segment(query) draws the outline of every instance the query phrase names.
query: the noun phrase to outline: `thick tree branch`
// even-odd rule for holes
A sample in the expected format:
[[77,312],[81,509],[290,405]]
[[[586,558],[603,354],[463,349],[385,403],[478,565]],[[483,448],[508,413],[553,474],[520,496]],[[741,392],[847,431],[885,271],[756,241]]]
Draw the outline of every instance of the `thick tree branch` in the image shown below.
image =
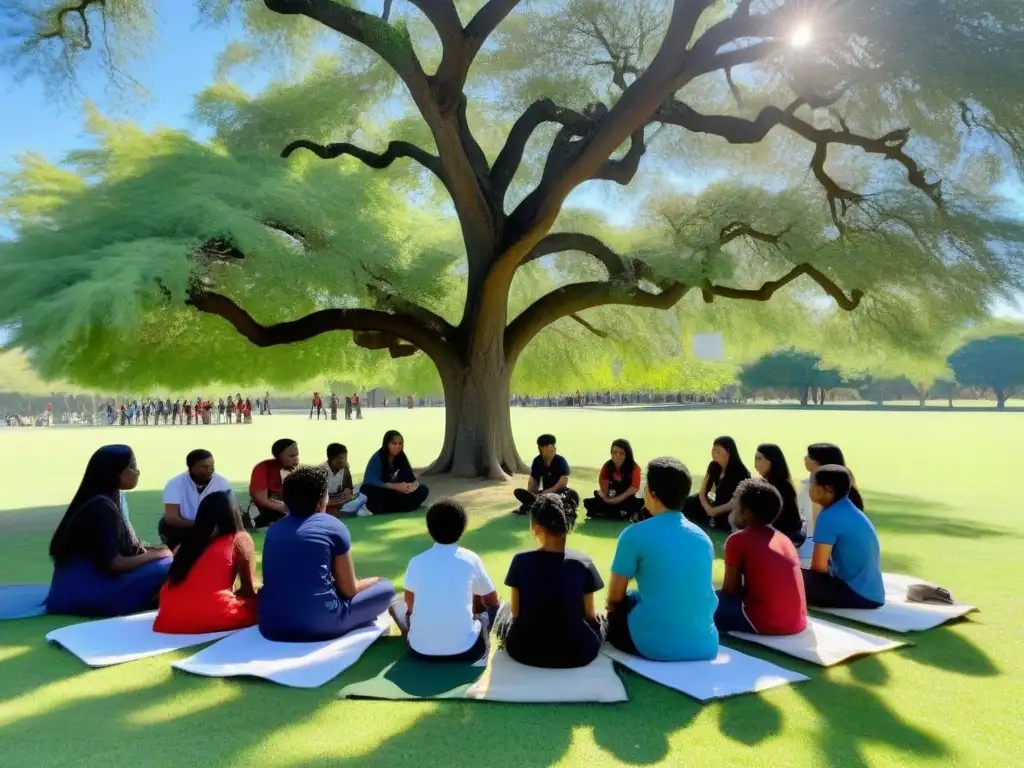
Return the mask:
[[592,178],[596,180],[609,180],[623,186],[630,184],[638,171],[640,162],[646,152],[647,147],[645,142],[644,129],[642,126],[631,134],[629,150],[619,159],[605,161]]
[[514,123],[503,147],[496,159],[491,172],[491,188],[496,200],[503,201],[513,178],[521,163],[526,146],[538,127],[546,122],[557,123],[570,130],[573,136],[584,135],[594,127],[591,119],[577,111],[556,105],[551,99],[542,99],[532,103]]
[[549,255],[570,251],[577,251],[589,254],[602,263],[608,271],[609,279],[613,281],[625,278],[634,280],[647,275],[636,275],[635,267],[644,266],[639,262],[629,263],[597,237],[585,233],[569,232],[551,233],[543,238],[527,257],[523,259],[522,264],[526,264]]
[[294,320],[265,325],[258,322],[245,310],[228,297],[193,284],[185,303],[201,312],[219,316],[225,319],[243,336],[256,346],[268,347],[301,342],[331,331],[348,331],[377,333],[406,341],[423,351],[435,361],[448,361],[452,354],[448,337],[454,330],[446,323],[440,329],[426,326],[415,317],[400,313],[369,309],[323,309]]
[[287,145],[281,152],[281,158],[287,158],[299,149],[305,149],[326,160],[333,159],[346,155],[354,157],[370,167],[380,170],[387,168],[398,159],[405,158],[415,160],[445,183],[444,173],[439,158],[411,143],[403,141],[391,141],[384,153],[376,153],[346,142],[323,145],[306,140],[296,140]]
[[519,5],[522,0],[488,0],[465,27],[465,34],[472,64],[472,59],[505,18]]
[[[74,48],[83,51],[91,49],[93,43],[91,29],[88,18],[87,13],[91,6],[106,8],[107,0],[81,0],[76,5],[61,6],[54,15],[52,28],[38,33],[35,38],[42,40],[62,39]],[[67,19],[72,15],[77,16],[82,28],[82,40],[79,44],[68,39]]]
[[646,291],[636,286],[628,287],[609,282],[582,282],[559,288],[541,297],[522,312],[507,326],[505,334],[505,352],[507,360],[514,362],[533,338],[542,330],[559,319],[573,315],[584,310],[607,305],[623,305],[667,310],[679,302],[689,290],[689,286],[679,283],[669,283],[657,294]]
[[299,15],[307,17],[367,47],[388,63],[406,84],[418,105],[428,96],[429,92],[425,74],[412,46],[411,41],[385,20],[360,10],[338,0],[264,0],[264,4],[270,11],[285,15]]
[[839,130],[817,128],[795,115],[796,109],[808,102],[800,97],[784,109],[773,106],[763,108],[753,120],[730,116],[701,114],[681,101],[672,98],[656,111],[653,119],[666,124],[677,125],[691,131],[719,136],[733,144],[749,144],[761,142],[774,127],[783,126],[815,145],[810,167],[826,191],[834,222],[839,228],[843,227],[840,217],[850,205],[864,199],[862,194],[844,188],[829,176],[825,166],[829,146],[835,144],[856,147],[870,154],[875,154],[898,163],[905,169],[908,181],[924,193],[937,205],[942,206],[941,181],[929,181],[925,172],[905,151],[910,129],[897,129],[877,138],[867,137],[852,132],[845,126]]
[[836,303],[844,311],[853,311],[858,307],[865,294],[860,289],[854,289],[848,297],[838,285],[819,270],[810,264],[803,263],[793,267],[787,274],[776,280],[767,282],[755,289],[744,289],[713,285],[707,280],[701,287],[702,295],[706,303],[711,303],[716,296],[731,299],[764,302],[769,300],[780,290],[802,276],[807,276],[820,286]]

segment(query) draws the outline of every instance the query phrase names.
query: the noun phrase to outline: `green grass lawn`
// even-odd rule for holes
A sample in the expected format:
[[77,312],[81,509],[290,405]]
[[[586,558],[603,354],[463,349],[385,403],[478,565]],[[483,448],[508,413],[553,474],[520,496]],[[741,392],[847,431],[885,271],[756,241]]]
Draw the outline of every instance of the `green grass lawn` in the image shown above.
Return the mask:
[[[700,476],[715,436],[734,435],[749,463],[758,441],[780,442],[798,472],[807,443],[828,440],[842,444],[881,535],[885,569],[936,580],[983,610],[968,621],[909,637],[914,646],[825,670],[754,647],[737,647],[811,676],[810,682],[704,706],[624,671],[630,702],[612,706],[511,706],[462,702],[398,703],[334,700],[342,685],[372,676],[403,652],[398,637],[378,641],[351,670],[317,691],[293,690],[262,682],[200,678],[170,669],[170,662],[195,651],[91,671],[70,655],[43,643],[45,632],[69,622],[59,617],[0,623],[0,766],[332,766],[467,765],[510,766],[653,764],[743,766],[1013,765],[1019,758],[1022,688],[1021,528],[1012,489],[1024,419],[1020,414],[757,411],[611,411],[516,409],[513,421],[520,450],[529,458],[536,434],[551,430],[576,471],[574,485],[587,495],[612,438],[629,437],[641,461],[660,454],[676,454]],[[279,437],[295,437],[305,460],[321,462],[328,441],[346,442],[357,474],[387,427],[403,430],[413,464],[430,462],[441,444],[442,410],[367,410],[364,422],[312,423],[298,416],[258,417],[251,427],[0,429],[0,583],[48,580],[46,544],[92,450],[107,442],[128,442],[135,448],[142,473],[139,489],[129,496],[132,519],[141,536],[154,541],[163,482],[183,468],[184,453],[200,445],[214,451],[219,471],[243,489],[250,469]],[[511,514],[511,486],[442,482],[438,491],[459,494],[472,514],[464,544],[480,554],[499,585],[513,553],[530,545],[525,520]],[[353,520],[354,558],[360,575],[382,575],[400,583],[408,558],[429,545],[421,515]],[[583,522],[571,540],[607,573],[619,528],[613,523]]]

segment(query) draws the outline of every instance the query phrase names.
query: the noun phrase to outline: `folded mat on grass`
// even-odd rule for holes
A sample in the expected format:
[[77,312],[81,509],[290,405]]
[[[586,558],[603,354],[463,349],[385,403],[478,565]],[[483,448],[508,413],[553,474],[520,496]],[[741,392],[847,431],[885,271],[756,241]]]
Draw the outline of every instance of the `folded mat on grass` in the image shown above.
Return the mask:
[[666,662],[654,661],[627,654],[606,644],[603,653],[628,669],[652,681],[685,694],[701,702],[761,691],[780,686],[809,680],[806,676],[790,671],[771,663],[722,646],[716,659],[709,661]]
[[955,603],[951,605],[907,602],[907,587],[913,584],[930,584],[930,582],[904,575],[894,574],[883,574],[883,582],[885,589],[885,605],[877,609],[833,609],[813,608],[813,610],[835,615],[856,622],[900,633],[929,630],[948,622],[965,616],[977,610],[976,606],[960,603]]
[[504,651],[497,651],[491,658],[482,676],[465,691],[464,697],[471,700],[522,703],[615,703],[629,700],[625,689],[610,659],[600,656],[588,666],[572,669],[550,669],[531,667],[516,662]]
[[853,657],[875,654],[905,646],[905,642],[886,639],[809,616],[807,627],[802,633],[785,636],[775,636],[735,632],[729,632],[731,636],[825,667],[833,666]]
[[49,585],[41,584],[14,584],[12,585],[0,585],[0,620],[8,620],[28,618],[41,616],[46,613],[45,602],[49,589]]
[[348,685],[339,692],[339,698],[394,700],[464,699],[469,688],[478,681],[485,671],[486,659],[475,663],[456,663],[427,661],[407,653],[373,678]]
[[168,634],[158,633],[153,630],[156,610],[133,615],[85,622],[65,627],[52,631],[46,635],[46,640],[59,645],[77,657],[90,667],[105,667],[155,656],[221,639],[232,632],[222,632],[199,634]]
[[191,657],[175,662],[172,667],[195,674],[212,677],[226,677],[245,676],[261,678],[286,686],[300,688],[315,688],[323,685],[353,665],[369,647],[390,627],[391,618],[383,613],[374,623],[354,630],[336,640],[308,643],[290,643],[274,642],[264,638],[256,626],[238,632]]

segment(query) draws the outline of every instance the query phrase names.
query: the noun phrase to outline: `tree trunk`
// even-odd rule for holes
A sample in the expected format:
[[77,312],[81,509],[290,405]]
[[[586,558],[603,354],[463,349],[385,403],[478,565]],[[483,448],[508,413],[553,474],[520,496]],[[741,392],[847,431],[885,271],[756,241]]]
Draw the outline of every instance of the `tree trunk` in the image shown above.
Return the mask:
[[803,387],[801,391],[800,398],[800,405],[805,408],[808,404],[810,391],[810,387]]
[[1004,411],[1006,403],[1006,395],[1005,391],[1001,388],[996,388],[994,391],[996,396],[997,402],[997,408]]
[[425,474],[450,474],[461,477],[483,477],[500,480],[528,471],[515,446],[512,431],[509,399],[512,365],[505,360],[504,343],[505,312],[503,307],[486,307],[481,312],[473,341],[465,357],[453,355],[449,360],[436,361],[444,390],[446,423],[442,451]]

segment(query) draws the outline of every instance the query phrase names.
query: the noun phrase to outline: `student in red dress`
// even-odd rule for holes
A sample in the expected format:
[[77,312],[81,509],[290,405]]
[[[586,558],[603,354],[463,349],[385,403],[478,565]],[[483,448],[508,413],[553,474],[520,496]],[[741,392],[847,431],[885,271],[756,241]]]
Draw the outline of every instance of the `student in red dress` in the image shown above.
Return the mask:
[[[154,631],[171,634],[196,634],[233,630],[255,625],[257,621],[254,544],[250,535],[244,531],[240,513],[229,492],[216,492],[206,497],[200,504],[193,528],[188,528],[171,564],[168,580],[161,589],[157,616],[154,625]],[[235,592],[236,580],[241,587]]]
[[[251,474],[249,489],[251,505],[257,507],[257,517],[252,523],[252,527],[263,528],[284,517],[288,513],[283,502],[282,478],[296,468],[299,463],[299,450],[296,442],[291,439],[282,439],[275,442],[271,447],[272,458],[262,461],[255,466]],[[249,516],[248,509],[245,516]]]
[[742,528],[727,539],[725,546],[725,575],[714,620],[720,632],[734,631],[770,635],[788,635],[800,633],[806,628],[807,614],[804,585],[798,556],[791,539],[771,526],[782,510],[783,503],[779,491],[763,479],[747,479],[737,487],[735,497]]

